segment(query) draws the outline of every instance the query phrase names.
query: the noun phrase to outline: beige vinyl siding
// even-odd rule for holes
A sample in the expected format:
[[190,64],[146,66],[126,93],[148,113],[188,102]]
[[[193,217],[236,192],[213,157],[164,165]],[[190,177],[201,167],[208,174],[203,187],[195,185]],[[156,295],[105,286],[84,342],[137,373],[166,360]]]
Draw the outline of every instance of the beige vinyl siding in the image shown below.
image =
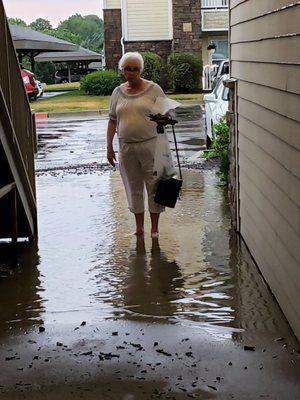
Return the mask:
[[299,67],[296,65],[274,64],[266,63],[256,63],[253,69],[253,62],[245,62],[237,61],[232,64],[232,75],[237,76],[244,81],[247,81],[256,85],[265,86],[300,95],[300,88]]
[[[261,1],[251,0],[230,0],[231,18],[231,26],[252,20],[261,16],[270,16],[288,8],[292,8],[298,2],[295,0],[265,0]],[[280,27],[277,28],[280,29]]]
[[238,81],[237,103],[238,107],[238,146],[240,231],[247,245],[295,332],[300,337],[300,256],[300,30],[299,26],[300,14],[300,3],[295,0],[231,0],[230,7],[231,76]]
[[171,4],[170,0],[154,0],[150,1],[144,0],[125,0],[124,3],[123,14],[123,18],[125,30],[125,40],[128,41],[163,40],[168,40],[172,39],[171,14]]
[[121,0],[104,0],[103,7],[105,9],[121,9]]

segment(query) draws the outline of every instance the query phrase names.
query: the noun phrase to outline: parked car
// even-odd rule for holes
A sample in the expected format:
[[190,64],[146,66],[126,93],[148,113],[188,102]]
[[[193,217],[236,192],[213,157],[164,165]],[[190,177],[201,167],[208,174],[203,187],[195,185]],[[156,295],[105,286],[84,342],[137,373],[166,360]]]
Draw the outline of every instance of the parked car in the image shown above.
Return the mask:
[[228,101],[229,89],[224,86],[224,81],[230,77],[226,74],[221,76],[217,81],[214,90],[209,94],[204,95],[205,112],[206,120],[206,142],[208,149],[211,145],[215,135],[214,130],[214,125],[220,121],[225,115],[228,110]]
[[[77,82],[81,80],[81,78],[91,72],[96,71],[93,69],[79,69],[77,70],[71,69],[71,81],[73,82]],[[66,69],[56,70],[54,77],[55,79],[55,84],[65,83],[69,83],[69,79],[68,70]]]
[[225,60],[213,60],[213,64],[215,65],[214,72],[214,74],[212,78],[212,88],[213,90],[216,85],[216,83],[221,76],[225,74],[229,74],[229,60],[227,59]]
[[33,73],[27,70],[23,69],[21,70],[21,74],[25,88],[25,90],[28,96],[29,100],[36,100],[38,95],[39,91],[38,87],[37,82]]

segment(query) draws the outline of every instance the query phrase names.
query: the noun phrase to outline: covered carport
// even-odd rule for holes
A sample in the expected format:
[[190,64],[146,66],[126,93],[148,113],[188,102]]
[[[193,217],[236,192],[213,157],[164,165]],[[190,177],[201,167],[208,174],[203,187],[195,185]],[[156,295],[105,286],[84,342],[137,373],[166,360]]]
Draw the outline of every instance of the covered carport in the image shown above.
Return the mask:
[[23,57],[28,56],[30,60],[32,72],[36,71],[35,70],[35,63],[34,58],[39,54],[45,52],[61,52],[75,51],[78,49],[78,45],[62,40],[52,36],[41,33],[32,29],[11,24],[10,29],[13,41],[18,57],[20,64],[22,64]]
[[102,55],[87,49],[80,47],[79,49],[74,51],[58,52],[48,52],[37,55],[34,59],[37,62],[45,62],[64,63],[67,65],[68,73],[68,81],[70,82],[72,81],[71,76],[71,69],[76,66],[83,68],[89,68],[90,63],[94,64],[95,69],[101,67],[102,63]]

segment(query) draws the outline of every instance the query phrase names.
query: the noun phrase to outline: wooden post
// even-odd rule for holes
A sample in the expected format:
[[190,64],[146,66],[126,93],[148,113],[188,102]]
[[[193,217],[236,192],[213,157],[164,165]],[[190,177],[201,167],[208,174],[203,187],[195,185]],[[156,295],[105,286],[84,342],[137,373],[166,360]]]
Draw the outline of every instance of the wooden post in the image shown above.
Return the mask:
[[236,231],[240,232],[240,228],[239,195],[239,165],[238,142],[237,117],[237,81],[233,79],[229,79],[224,82],[224,84],[229,90],[229,110],[226,115],[227,123],[229,127],[230,131],[229,157],[230,161],[229,182],[230,209],[231,213],[231,222],[232,226]]
[[35,73],[35,65],[34,54],[32,50],[30,53],[30,58],[32,73]]
[[71,78],[72,80],[71,75],[71,67],[69,63],[68,64],[68,80],[70,84],[71,82]]
[[11,216],[11,232],[12,242],[13,244],[17,244],[18,234],[17,212],[17,190],[15,187],[11,192],[11,205],[12,209]]

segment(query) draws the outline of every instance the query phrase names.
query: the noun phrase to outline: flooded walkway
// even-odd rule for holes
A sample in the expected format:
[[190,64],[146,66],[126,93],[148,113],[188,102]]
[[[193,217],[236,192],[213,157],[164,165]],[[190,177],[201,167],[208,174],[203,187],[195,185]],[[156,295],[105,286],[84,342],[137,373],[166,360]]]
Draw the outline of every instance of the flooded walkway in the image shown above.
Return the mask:
[[[300,400],[300,347],[278,306],[262,279],[245,248],[230,231],[228,201],[224,189],[219,186],[215,170],[185,170],[183,196],[175,210],[169,210],[162,216],[159,240],[151,240],[149,222],[146,228],[145,240],[138,240],[130,234],[134,230],[133,220],[127,209],[124,192],[118,173],[105,167],[105,119],[91,118],[87,121],[60,119],[43,121],[39,127],[39,144],[38,171],[39,249],[24,247],[18,257],[13,257],[1,248],[0,273],[0,326],[1,348],[0,399],[43,399],[48,400],[87,399],[109,400],[188,399]],[[189,156],[193,150],[186,128],[181,141],[181,150]]]

